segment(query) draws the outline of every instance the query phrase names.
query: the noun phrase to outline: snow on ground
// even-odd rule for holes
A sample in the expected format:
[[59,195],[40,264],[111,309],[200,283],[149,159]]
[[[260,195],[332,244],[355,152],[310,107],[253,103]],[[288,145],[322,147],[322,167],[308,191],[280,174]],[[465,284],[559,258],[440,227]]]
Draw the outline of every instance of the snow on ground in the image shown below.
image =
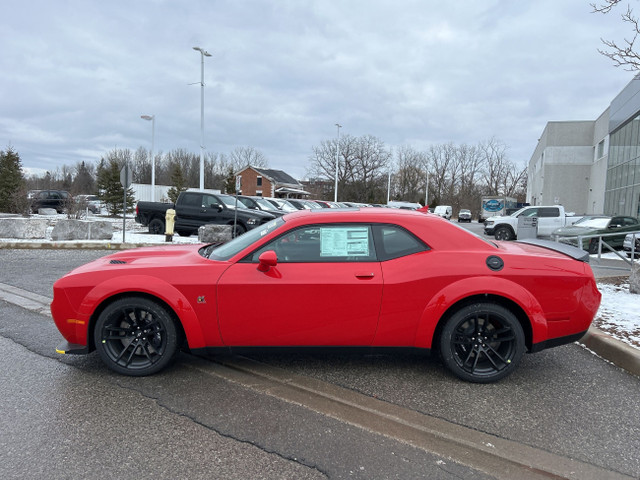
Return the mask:
[[[629,284],[619,281],[612,283],[606,279],[602,279],[597,282],[602,295],[601,305],[593,325],[617,339],[640,349],[640,295],[629,293]],[[133,216],[126,218],[124,242],[138,244],[166,244],[164,235],[149,235],[147,228],[135,222]],[[113,223],[114,233],[111,241],[115,243],[123,242],[123,219],[90,214],[88,220],[107,220]],[[197,234],[186,238],[175,234],[171,243],[175,244],[198,243]],[[51,241],[51,232],[55,223],[58,219],[68,218],[65,215],[45,216],[51,222],[47,230],[45,242]],[[606,253],[601,257],[614,259],[618,258],[614,253]],[[105,243],[103,239],[92,241],[76,241],[84,243]],[[23,242],[43,242],[40,240],[19,240]],[[0,242],[16,241],[14,239],[0,239]],[[32,217],[40,217],[38,214]]]
[[637,348],[640,348],[640,294],[630,294],[628,283],[614,284],[606,283],[602,282],[598,282],[598,287],[603,296],[599,310],[593,325],[614,337]]

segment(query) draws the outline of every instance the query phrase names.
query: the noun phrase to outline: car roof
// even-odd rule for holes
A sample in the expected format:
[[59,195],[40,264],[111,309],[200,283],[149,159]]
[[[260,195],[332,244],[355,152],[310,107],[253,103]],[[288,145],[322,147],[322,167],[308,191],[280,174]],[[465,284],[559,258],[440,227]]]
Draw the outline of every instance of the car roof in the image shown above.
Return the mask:
[[395,224],[410,230],[425,240],[429,245],[444,249],[458,249],[487,248],[488,242],[476,235],[440,217],[411,210],[394,209],[375,207],[362,208],[354,207],[355,208],[303,210],[289,213],[282,217],[291,227],[317,223],[347,223],[351,222],[364,223],[380,223]]

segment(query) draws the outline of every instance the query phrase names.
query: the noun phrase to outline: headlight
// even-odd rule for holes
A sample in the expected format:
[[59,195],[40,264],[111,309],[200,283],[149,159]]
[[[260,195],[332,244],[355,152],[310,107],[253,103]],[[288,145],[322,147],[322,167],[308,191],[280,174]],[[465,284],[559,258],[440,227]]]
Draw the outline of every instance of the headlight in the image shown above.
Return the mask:
[[251,225],[255,225],[259,224],[259,220],[256,218],[250,218],[249,220],[248,218],[247,224]]
[[485,226],[491,226],[495,223],[492,221],[486,221],[485,224]]

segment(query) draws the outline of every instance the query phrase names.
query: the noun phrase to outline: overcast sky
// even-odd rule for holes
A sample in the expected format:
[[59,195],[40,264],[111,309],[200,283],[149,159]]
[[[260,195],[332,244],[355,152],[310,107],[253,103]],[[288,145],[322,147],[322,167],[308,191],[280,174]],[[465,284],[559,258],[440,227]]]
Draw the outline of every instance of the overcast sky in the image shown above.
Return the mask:
[[198,154],[200,143],[200,54],[191,48],[198,45],[213,54],[205,60],[205,144],[208,152],[227,153],[240,146],[251,146],[265,154],[271,166],[303,179],[313,147],[336,136],[338,122],[342,134],[378,136],[389,148],[410,144],[419,151],[437,143],[475,144],[495,136],[507,146],[509,158],[524,165],[529,160],[546,123],[553,120],[595,120],[633,76],[598,53],[602,38],[620,40],[629,33],[620,19],[621,10],[606,16],[590,13],[589,0],[484,1],[378,0],[236,0],[36,1],[4,2],[0,37],[0,150],[10,145],[20,154],[24,168],[52,170],[81,161],[96,162],[112,148],[151,148],[151,123],[140,119],[142,114],[155,115],[155,151],[183,148]]

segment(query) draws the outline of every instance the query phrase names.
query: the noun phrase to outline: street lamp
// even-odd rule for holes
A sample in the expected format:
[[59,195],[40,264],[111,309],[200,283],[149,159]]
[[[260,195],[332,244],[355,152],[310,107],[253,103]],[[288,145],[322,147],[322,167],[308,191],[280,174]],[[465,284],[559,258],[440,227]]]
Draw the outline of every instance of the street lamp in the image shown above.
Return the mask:
[[141,115],[142,119],[152,122],[152,130],[151,151],[150,153],[152,166],[151,177],[151,201],[155,203],[155,167],[154,148],[155,126],[155,115]]
[[338,179],[339,157],[339,149],[340,133],[340,129],[342,126],[337,123],[336,122],[337,132],[337,149],[336,158],[335,181],[334,202],[337,202],[338,196]]
[[201,191],[204,190],[204,121],[204,56],[211,57],[209,53],[200,47],[193,47],[193,49],[201,53],[201,122],[200,162],[200,184],[199,186]]

